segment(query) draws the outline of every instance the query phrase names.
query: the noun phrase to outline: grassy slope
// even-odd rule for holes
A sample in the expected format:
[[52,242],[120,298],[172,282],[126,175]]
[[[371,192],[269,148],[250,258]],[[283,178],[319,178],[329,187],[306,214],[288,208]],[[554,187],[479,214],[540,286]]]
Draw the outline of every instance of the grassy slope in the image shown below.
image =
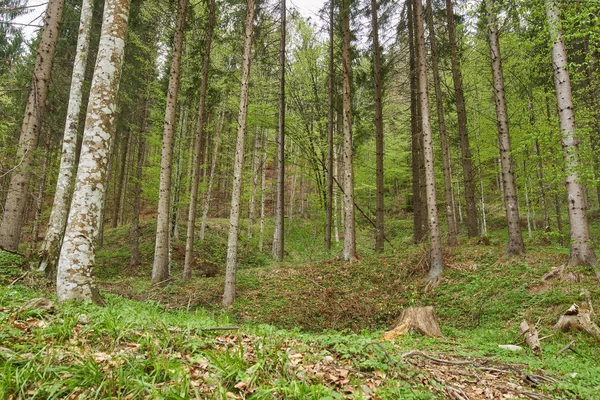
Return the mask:
[[[600,391],[600,367],[597,361],[597,344],[582,334],[553,332],[551,328],[558,316],[573,302],[583,302],[582,288],[590,291],[596,309],[600,309],[599,288],[588,269],[580,270],[587,278],[576,284],[560,282],[541,283],[540,276],[566,260],[567,249],[546,245],[543,236],[528,242],[528,255],[518,259],[502,259],[504,237],[492,237],[490,246],[463,239],[460,247],[446,252],[444,280],[433,292],[424,292],[421,280],[426,270],[424,246],[409,246],[402,220],[389,227],[394,238],[384,255],[375,255],[368,249],[369,239],[362,240],[360,263],[341,263],[319,250],[321,233],[298,223],[290,234],[286,264],[270,265],[267,256],[254,250],[256,243],[243,240],[241,247],[237,303],[227,314],[220,309],[225,235],[217,223],[204,244],[198,246],[196,276],[190,283],[175,279],[159,289],[149,285],[152,226],[145,226],[142,251],[146,264],[136,270],[127,270],[126,227],[107,232],[105,249],[100,252],[97,272],[109,306],[103,309],[90,305],[63,304],[51,313],[19,309],[30,298],[51,293],[51,288],[31,274],[9,287],[5,286],[21,275],[20,269],[6,267],[18,261],[3,254],[0,258],[0,397],[37,398],[91,397],[220,398],[232,397],[273,398],[369,398],[374,391],[376,398],[445,398],[448,384],[464,390],[473,398],[485,398],[488,386],[494,396],[524,396],[525,392],[544,393],[552,398],[595,398]],[[446,338],[428,339],[410,335],[391,343],[378,344],[381,332],[391,326],[404,306],[435,305]],[[553,335],[543,341],[543,360],[527,352],[512,353],[499,349],[497,345],[520,342],[518,324],[524,318],[538,324],[541,336]],[[434,356],[469,361],[451,368],[419,357],[403,360],[401,355],[416,348]],[[523,383],[522,374],[542,376],[539,387],[532,388]],[[240,325],[240,331],[206,331],[205,327]],[[572,339],[577,353],[554,354]],[[173,257],[181,264],[182,249],[176,246]],[[505,372],[485,372],[491,367]],[[542,380],[546,375],[557,382]]]

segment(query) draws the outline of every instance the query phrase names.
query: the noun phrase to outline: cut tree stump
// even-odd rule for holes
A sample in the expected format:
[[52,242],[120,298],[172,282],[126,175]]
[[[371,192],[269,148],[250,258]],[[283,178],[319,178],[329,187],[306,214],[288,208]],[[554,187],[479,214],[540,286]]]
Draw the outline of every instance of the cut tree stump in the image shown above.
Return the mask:
[[541,347],[539,337],[537,330],[534,326],[530,327],[527,321],[523,320],[520,325],[520,329],[525,342],[529,346],[535,356],[541,357]]
[[573,304],[567,312],[560,317],[554,328],[565,332],[568,331],[575,330],[584,331],[596,339],[600,339],[600,327],[593,322],[591,318],[591,314],[589,310],[580,309],[577,305]]
[[424,307],[413,307],[402,310],[397,326],[393,329],[387,332],[382,336],[382,340],[391,340],[408,332],[415,331],[423,335],[434,337],[443,337],[434,307],[430,306]]

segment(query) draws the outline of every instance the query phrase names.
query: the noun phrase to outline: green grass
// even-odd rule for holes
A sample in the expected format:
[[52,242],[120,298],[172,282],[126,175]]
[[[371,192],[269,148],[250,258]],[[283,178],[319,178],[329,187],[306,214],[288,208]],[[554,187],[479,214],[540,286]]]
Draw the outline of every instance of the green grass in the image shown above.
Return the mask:
[[[460,247],[444,250],[445,268],[440,286],[427,292],[423,280],[427,270],[425,246],[410,244],[409,221],[389,220],[389,240],[384,254],[374,254],[370,230],[359,232],[360,262],[348,263],[337,261],[339,242],[329,254],[322,249],[322,232],[309,222],[296,220],[287,239],[286,262],[274,265],[268,257],[270,238],[266,238],[264,252],[257,251],[258,231],[250,241],[242,229],[237,287],[239,297],[231,310],[221,310],[226,232],[214,221],[203,243],[197,242],[193,280],[183,282],[178,276],[182,266],[181,242],[177,242],[173,253],[172,280],[160,287],[150,286],[153,224],[142,225],[142,265],[134,270],[128,269],[127,226],[107,231],[104,248],[98,253],[97,277],[108,307],[100,308],[92,304],[59,304],[54,312],[21,309],[30,298],[53,295],[53,289],[36,273],[24,275],[24,258],[0,251],[0,355],[0,398],[187,398],[316,399],[369,398],[373,391],[380,399],[428,399],[448,397],[445,386],[474,374],[481,378],[479,385],[520,385],[522,391],[533,391],[560,398],[594,398],[600,391],[600,367],[597,362],[597,343],[584,334],[555,332],[551,327],[570,304],[585,302],[584,288],[590,292],[594,308],[600,310],[600,289],[590,269],[580,268],[582,282],[541,281],[542,274],[566,261],[569,250],[546,242],[544,238],[527,239],[528,253],[520,258],[504,259],[505,232],[490,234],[490,245],[479,245],[476,239],[460,238]],[[391,342],[380,342],[381,333],[394,325],[403,307],[434,305],[445,337],[436,340],[410,334]],[[519,322],[525,319],[539,326],[544,356],[538,359],[527,350],[512,354],[497,345],[520,343]],[[447,369],[421,358],[404,360],[401,355],[411,350],[421,350],[434,357],[468,360],[469,365]],[[522,384],[523,373],[552,378],[534,389]],[[486,383],[486,366],[508,371]],[[573,339],[575,352],[556,353]],[[205,328],[234,326],[240,330],[214,331]]]

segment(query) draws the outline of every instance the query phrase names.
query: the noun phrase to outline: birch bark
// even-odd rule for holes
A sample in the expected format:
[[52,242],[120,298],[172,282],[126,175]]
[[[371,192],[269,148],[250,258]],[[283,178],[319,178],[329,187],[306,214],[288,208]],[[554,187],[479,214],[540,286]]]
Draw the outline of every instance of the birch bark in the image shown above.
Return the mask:
[[115,125],[116,105],[128,23],[130,0],[107,0],[105,6],[99,47],[87,110],[87,114],[78,169],[73,196],[57,269],[57,294],[59,301],[72,300],[82,301],[91,300],[97,303],[102,303],[93,276],[93,268],[95,260],[95,248],[106,189],[105,177],[110,156]]

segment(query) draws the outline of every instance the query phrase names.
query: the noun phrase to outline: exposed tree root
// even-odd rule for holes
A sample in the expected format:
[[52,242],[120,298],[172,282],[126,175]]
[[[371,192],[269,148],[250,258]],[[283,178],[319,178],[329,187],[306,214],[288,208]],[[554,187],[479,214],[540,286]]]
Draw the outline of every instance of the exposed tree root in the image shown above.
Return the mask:
[[413,307],[403,310],[399,318],[399,322],[395,328],[385,333],[382,337],[383,340],[391,340],[413,330],[421,334],[432,337],[443,337],[435,310],[432,306],[428,306],[424,307]]

